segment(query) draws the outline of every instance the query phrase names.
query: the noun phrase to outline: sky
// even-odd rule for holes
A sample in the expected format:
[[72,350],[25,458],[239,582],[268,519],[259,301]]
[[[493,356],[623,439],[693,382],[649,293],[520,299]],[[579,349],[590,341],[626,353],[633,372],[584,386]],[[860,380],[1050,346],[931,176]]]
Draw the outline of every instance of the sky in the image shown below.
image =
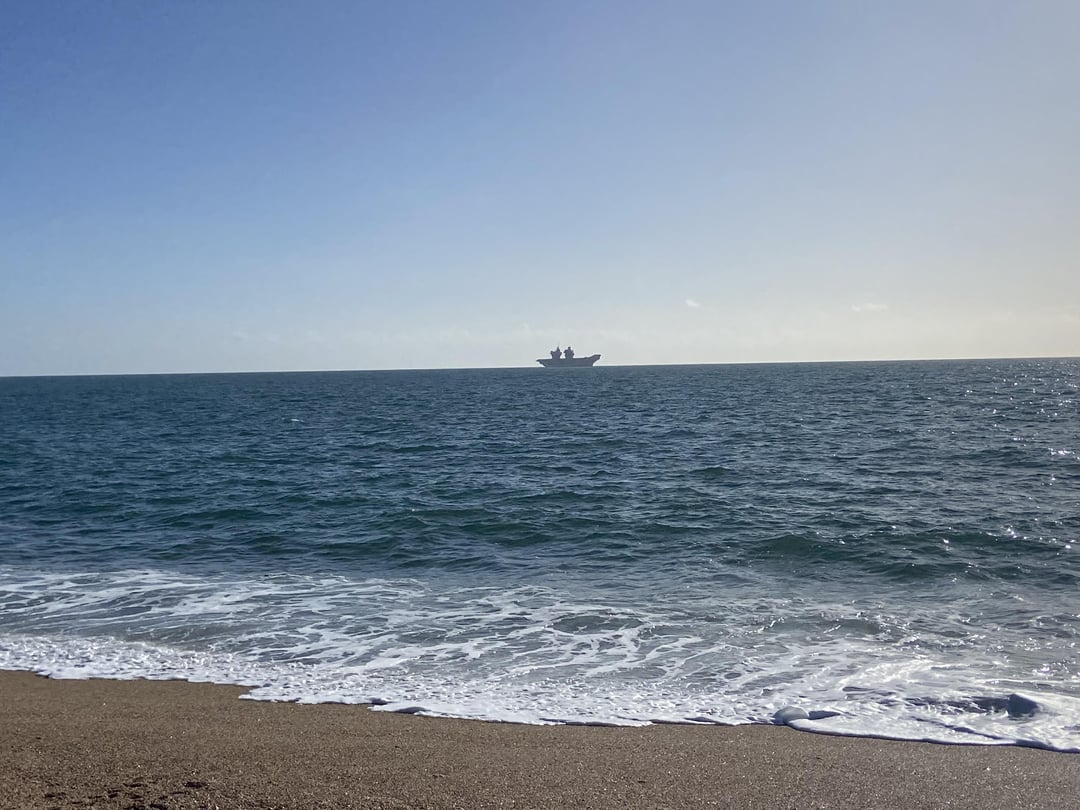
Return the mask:
[[853,0],[430,2],[272,2],[72,2],[7,0],[0,8],[0,375],[527,366],[557,345],[603,355],[602,364],[767,362],[1080,355],[1080,4],[1073,0],[864,2]]

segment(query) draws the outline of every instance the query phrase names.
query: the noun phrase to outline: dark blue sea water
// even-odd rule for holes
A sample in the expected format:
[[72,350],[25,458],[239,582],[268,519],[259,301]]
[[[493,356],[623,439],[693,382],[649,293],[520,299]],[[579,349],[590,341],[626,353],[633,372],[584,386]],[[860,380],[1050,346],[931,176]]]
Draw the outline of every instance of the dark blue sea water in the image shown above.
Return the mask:
[[0,379],[0,666],[63,677],[180,678],[249,684],[259,699],[377,703],[385,710],[532,722],[775,722],[834,733],[1080,749],[1080,360],[982,361]]

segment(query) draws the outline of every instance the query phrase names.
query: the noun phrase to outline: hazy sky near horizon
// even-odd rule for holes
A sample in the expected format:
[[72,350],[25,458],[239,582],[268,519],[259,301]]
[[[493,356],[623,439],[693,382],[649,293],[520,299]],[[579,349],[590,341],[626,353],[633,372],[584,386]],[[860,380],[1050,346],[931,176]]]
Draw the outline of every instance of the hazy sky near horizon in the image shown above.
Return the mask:
[[0,375],[528,365],[559,343],[617,364],[1080,355],[1080,3],[1070,0],[985,1],[533,2],[19,2],[0,8]]

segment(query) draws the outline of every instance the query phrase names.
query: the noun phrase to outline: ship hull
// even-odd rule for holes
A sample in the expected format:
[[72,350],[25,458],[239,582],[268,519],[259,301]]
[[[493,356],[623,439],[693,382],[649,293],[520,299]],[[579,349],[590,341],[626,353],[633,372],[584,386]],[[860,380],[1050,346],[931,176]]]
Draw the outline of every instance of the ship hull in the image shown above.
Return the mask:
[[596,354],[588,357],[576,357],[569,359],[564,358],[556,359],[538,359],[537,362],[543,366],[548,368],[557,367],[592,367],[600,358],[601,354]]

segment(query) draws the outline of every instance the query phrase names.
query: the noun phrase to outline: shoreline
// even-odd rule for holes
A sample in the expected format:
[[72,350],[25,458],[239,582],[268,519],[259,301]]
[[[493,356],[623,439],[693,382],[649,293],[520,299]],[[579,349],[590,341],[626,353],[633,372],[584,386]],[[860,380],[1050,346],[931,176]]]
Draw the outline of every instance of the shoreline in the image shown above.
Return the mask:
[[749,807],[762,808],[1072,808],[1080,792],[1080,756],[1015,746],[952,745],[824,735],[771,725],[532,726],[371,711],[362,705],[273,703],[238,699],[248,687],[174,681],[53,680],[27,672],[0,672],[0,808],[285,808],[575,808]]

